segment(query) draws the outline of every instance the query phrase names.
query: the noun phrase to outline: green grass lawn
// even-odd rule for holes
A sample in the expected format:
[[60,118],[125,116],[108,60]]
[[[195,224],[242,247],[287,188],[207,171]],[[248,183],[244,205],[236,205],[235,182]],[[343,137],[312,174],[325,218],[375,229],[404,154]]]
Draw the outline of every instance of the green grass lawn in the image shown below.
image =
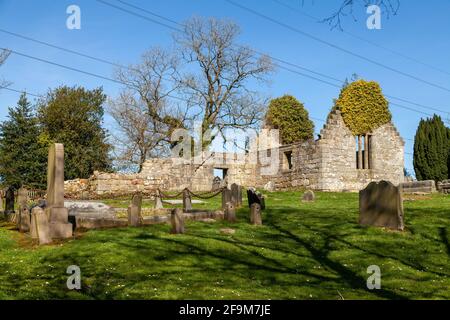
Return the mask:
[[[170,235],[168,225],[91,231],[81,235],[77,239],[49,246],[37,247],[31,245],[29,239],[12,230],[4,222],[0,228],[0,299],[232,299],[450,299],[450,197],[439,195],[420,197],[413,201],[405,201],[405,215],[407,230],[403,233],[358,226],[358,195],[350,193],[318,193],[316,202],[309,204],[299,202],[301,192],[276,192],[267,194],[267,209],[263,215],[264,227],[249,226],[247,207],[238,211],[239,223],[231,224],[222,221],[214,223],[188,222],[185,235]],[[78,265],[81,269],[82,289],[78,292],[66,290],[67,270],[68,265]],[[371,264],[381,267],[381,290],[366,289],[367,269]],[[218,208],[219,197],[197,207]],[[219,229],[229,227],[236,229],[235,235],[222,235]]]

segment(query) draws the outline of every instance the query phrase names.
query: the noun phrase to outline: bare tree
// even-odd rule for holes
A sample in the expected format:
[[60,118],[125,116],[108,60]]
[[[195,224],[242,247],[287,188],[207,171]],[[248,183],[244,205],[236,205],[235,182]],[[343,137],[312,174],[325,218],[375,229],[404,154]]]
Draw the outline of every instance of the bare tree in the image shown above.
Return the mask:
[[258,82],[267,81],[267,77],[273,69],[273,64],[267,56],[259,56],[250,48],[237,45],[236,41],[240,31],[239,27],[233,22],[224,20],[196,18],[192,18],[183,24],[184,32],[175,34],[174,39],[179,47],[182,60],[187,63],[185,72],[180,80],[187,93],[192,104],[196,106],[197,118],[201,119],[201,133],[204,134],[208,130],[213,131],[213,137],[228,127],[242,129],[258,125],[264,116],[265,100],[255,91],[251,89],[252,81]]
[[117,151],[118,155],[117,161],[128,163],[137,163],[140,171],[147,158],[167,154],[170,146],[170,139],[171,133],[174,129],[185,126],[189,108],[184,100],[177,100],[175,96],[179,90],[180,86],[176,79],[178,62],[175,56],[167,51],[159,48],[153,48],[144,54],[139,64],[121,68],[116,71],[116,79],[126,84],[119,96],[109,102],[109,112],[116,122],[120,135],[113,135],[116,140]]
[[382,13],[388,18],[392,15],[396,15],[400,7],[400,0],[343,0],[340,6],[333,14],[326,18],[321,21],[327,23],[333,28],[331,29],[337,28],[342,30],[342,19],[345,17],[350,15],[355,21],[357,20],[354,14],[354,8],[357,4],[361,4],[367,7],[371,5],[378,5],[381,9]]
[[[1,49],[0,52],[0,66],[2,66],[9,56],[11,52],[10,51],[5,49]],[[0,79],[0,89],[3,88],[4,88],[10,85],[10,82],[7,81],[3,79]]]

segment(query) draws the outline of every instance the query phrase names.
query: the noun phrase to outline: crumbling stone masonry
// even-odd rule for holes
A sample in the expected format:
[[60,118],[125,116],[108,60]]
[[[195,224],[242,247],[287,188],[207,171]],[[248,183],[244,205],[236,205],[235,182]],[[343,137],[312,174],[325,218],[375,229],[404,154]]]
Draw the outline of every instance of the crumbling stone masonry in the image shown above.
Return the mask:
[[132,175],[96,173],[88,180],[66,181],[66,192],[74,193],[83,191],[99,195],[107,193],[125,193],[139,191],[150,191],[159,188],[163,190],[180,190],[187,188],[193,191],[207,191],[213,189],[214,169],[222,169],[228,185],[235,183],[242,186],[262,188],[267,182],[272,182],[276,190],[290,189],[302,187],[314,190],[329,191],[359,191],[372,181],[386,180],[398,185],[404,181],[404,142],[392,123],[388,123],[376,129],[364,137],[354,137],[345,124],[339,110],[335,110],[330,113],[318,139],[282,146],[278,149],[259,151],[258,156],[262,153],[278,152],[279,160],[278,171],[270,175],[263,175],[263,166],[260,161],[249,161],[258,158],[253,152],[241,156],[240,162],[235,154],[214,153],[214,160],[201,164],[189,163],[176,163],[174,159],[151,159],[146,162],[141,173]]

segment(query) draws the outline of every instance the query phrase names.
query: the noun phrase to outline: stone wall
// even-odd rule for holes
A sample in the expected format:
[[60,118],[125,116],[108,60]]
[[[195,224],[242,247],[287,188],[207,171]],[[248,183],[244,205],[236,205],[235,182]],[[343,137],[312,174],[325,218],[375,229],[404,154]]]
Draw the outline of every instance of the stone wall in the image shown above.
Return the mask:
[[[142,172],[138,174],[110,174],[97,172],[88,180],[78,180],[66,182],[66,192],[77,188],[81,191],[86,190],[94,194],[117,193],[128,193],[138,191],[150,192],[159,188],[163,190],[176,191],[188,188],[194,191],[208,191],[212,189],[215,168],[227,170],[226,179],[229,185],[234,183],[247,187],[256,187],[261,188],[271,180],[276,190],[282,190],[302,187],[321,191],[359,191],[372,181],[387,180],[396,185],[404,181],[404,142],[391,122],[371,132],[371,142],[370,169],[357,169],[356,152],[356,139],[345,125],[341,113],[337,110],[330,113],[318,139],[289,145],[284,145],[277,149],[260,151],[243,155],[216,153],[209,157],[203,155],[204,159],[194,161],[182,162],[178,159],[151,159],[145,162]],[[268,176],[264,170],[266,165],[274,165],[277,170]],[[278,163],[276,157],[270,158],[268,162],[261,161],[261,155],[273,156],[273,152],[278,152]]]

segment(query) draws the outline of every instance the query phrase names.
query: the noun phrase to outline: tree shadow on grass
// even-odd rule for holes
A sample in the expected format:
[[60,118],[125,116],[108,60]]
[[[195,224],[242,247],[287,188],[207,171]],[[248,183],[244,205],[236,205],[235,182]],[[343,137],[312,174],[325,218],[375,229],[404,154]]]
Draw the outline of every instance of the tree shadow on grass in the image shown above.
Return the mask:
[[[358,275],[358,274],[341,264],[328,258],[329,249],[327,251],[328,244],[325,244],[324,248],[320,249],[317,248],[307,241],[302,239],[288,230],[286,230],[276,224],[272,215],[269,212],[267,215],[266,224],[277,230],[288,238],[293,240],[303,247],[308,250],[314,259],[331,270],[339,274],[344,281],[350,286],[356,289],[360,289],[367,290],[366,286],[366,279]],[[370,292],[382,298],[391,299],[407,299],[407,297],[400,295],[388,290],[382,289],[370,291]]]
[[447,230],[445,227],[439,227],[439,235],[446,248],[447,254],[449,257],[450,255],[450,245],[448,237]]

